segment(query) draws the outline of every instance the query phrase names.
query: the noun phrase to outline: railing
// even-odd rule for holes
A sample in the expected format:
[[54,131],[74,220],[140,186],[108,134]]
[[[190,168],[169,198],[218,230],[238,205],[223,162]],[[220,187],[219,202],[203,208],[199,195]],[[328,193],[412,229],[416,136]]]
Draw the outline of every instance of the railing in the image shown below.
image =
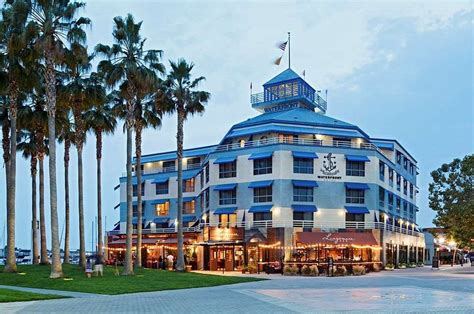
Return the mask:
[[272,138],[250,141],[243,143],[238,143],[226,144],[217,146],[216,151],[225,151],[248,148],[252,148],[271,145],[280,144],[296,145],[315,146],[331,147],[346,148],[361,149],[372,150],[380,151],[377,146],[371,143],[354,143],[343,141],[325,141],[314,139],[288,138],[272,137]]
[[290,101],[294,99],[303,98],[307,99],[309,101],[324,112],[327,110],[327,101],[315,93],[313,99],[307,95],[302,94],[292,95],[294,94],[278,96],[273,94],[271,99],[265,100],[264,92],[259,93],[251,94],[250,101],[252,105],[257,105],[262,103],[269,102],[267,103],[278,101]]
[[[174,228],[156,228],[142,229],[142,234],[169,233],[174,233],[178,230],[177,229],[173,227]],[[197,227],[185,227],[183,228],[183,232],[200,232],[201,230],[200,226],[195,226]],[[120,230],[113,230],[106,233],[109,235],[116,235],[125,234],[125,232],[121,232]],[[133,229],[133,234],[137,234],[137,229]]]

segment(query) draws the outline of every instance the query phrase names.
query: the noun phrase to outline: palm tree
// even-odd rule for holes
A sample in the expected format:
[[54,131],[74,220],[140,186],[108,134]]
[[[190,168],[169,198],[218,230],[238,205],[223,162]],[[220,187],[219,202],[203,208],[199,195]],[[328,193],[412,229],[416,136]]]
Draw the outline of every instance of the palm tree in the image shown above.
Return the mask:
[[115,130],[117,123],[116,117],[112,107],[109,103],[105,102],[97,103],[97,104],[84,114],[84,119],[88,125],[88,129],[92,131],[96,138],[96,152],[97,174],[97,212],[98,220],[97,218],[98,228],[97,233],[98,243],[98,247],[97,249],[100,262],[103,260],[102,215],[102,206],[101,175],[102,143],[102,138],[103,134],[112,134]]
[[51,218],[52,254],[52,264],[50,278],[55,278],[62,277],[62,269],[60,257],[60,250],[57,205],[56,160],[56,131],[55,126],[56,104],[56,76],[55,69],[64,53],[65,47],[64,39],[66,39],[72,43],[83,44],[86,40],[86,34],[82,27],[91,23],[89,19],[82,17],[74,19],[79,9],[85,6],[85,3],[66,0],[59,1],[45,0],[34,0],[29,11],[30,22],[29,27],[37,36],[37,47],[40,47],[45,63],[45,72],[46,104],[48,115],[48,132],[50,141],[49,146],[49,174]]
[[182,169],[183,147],[184,134],[183,133],[184,123],[188,116],[204,112],[205,108],[204,106],[210,98],[209,92],[195,90],[205,78],[203,76],[193,79],[191,74],[194,64],[188,63],[183,59],[179,59],[178,62],[170,61],[171,70],[166,80],[163,85],[164,98],[164,102],[167,107],[167,111],[173,112],[177,111],[177,149],[178,171],[178,201],[177,221],[178,257],[176,267],[177,271],[184,271],[183,238],[183,225],[182,214],[183,202]]
[[144,50],[145,39],[141,39],[140,30],[142,22],[136,23],[130,13],[126,18],[118,17],[114,17],[114,24],[113,34],[115,45],[109,46],[100,44],[96,46],[96,52],[104,56],[107,59],[100,62],[98,67],[100,72],[105,74],[105,82],[110,87],[120,86],[126,102],[126,118],[125,125],[127,136],[127,231],[124,275],[129,275],[133,274],[132,254],[132,217],[133,215],[132,206],[132,129],[134,126],[134,116],[135,108],[138,98],[138,88],[147,85],[153,86],[158,78],[156,73],[162,69],[162,64],[158,62],[162,53],[160,50]]

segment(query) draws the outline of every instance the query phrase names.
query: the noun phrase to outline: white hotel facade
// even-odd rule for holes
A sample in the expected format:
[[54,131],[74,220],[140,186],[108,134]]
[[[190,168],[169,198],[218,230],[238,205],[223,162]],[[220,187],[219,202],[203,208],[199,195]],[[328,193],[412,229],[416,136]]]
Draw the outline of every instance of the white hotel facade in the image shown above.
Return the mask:
[[[291,69],[287,69],[263,85],[264,92],[252,95],[251,104],[261,114],[233,126],[217,145],[185,150],[183,163],[185,240],[188,259],[194,268],[212,270],[219,268],[234,270],[253,263],[261,265],[277,260],[325,263],[330,256],[336,261],[360,261],[394,265],[423,262],[424,238],[417,226],[417,161],[397,140],[371,137],[357,126],[326,116],[327,104],[311,86]],[[165,152],[143,156],[143,242],[147,249],[148,264],[174,250],[176,243],[175,229],[177,188],[176,152]],[[121,177],[117,187],[120,191],[120,222],[107,234],[111,257],[125,246],[126,205],[125,178]]]

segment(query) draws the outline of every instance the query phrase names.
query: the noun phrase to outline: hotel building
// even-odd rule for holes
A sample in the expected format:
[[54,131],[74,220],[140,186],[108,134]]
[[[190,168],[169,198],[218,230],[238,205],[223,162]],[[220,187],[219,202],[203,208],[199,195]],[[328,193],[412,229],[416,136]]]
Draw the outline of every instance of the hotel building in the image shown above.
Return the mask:
[[[312,86],[289,67],[263,85],[263,92],[251,95],[251,106],[261,114],[233,125],[217,145],[184,150],[183,170],[184,204],[184,237],[188,262],[198,269],[213,270],[220,268],[235,270],[252,263],[261,265],[275,261],[311,261],[324,264],[330,256],[336,262],[353,261],[396,265],[423,262],[424,238],[417,227],[417,161],[397,140],[371,137],[357,126],[326,115],[327,103]],[[134,200],[134,229],[139,222],[143,227],[143,244],[146,248],[148,265],[176,250],[177,168],[176,151],[142,156],[143,182],[137,182],[133,176],[134,196],[137,184],[143,185],[143,222],[136,220],[136,196]],[[120,220],[107,236],[108,258],[118,258],[125,245],[126,215],[126,178],[122,177],[117,188],[120,192],[120,203],[116,207],[120,213]]]

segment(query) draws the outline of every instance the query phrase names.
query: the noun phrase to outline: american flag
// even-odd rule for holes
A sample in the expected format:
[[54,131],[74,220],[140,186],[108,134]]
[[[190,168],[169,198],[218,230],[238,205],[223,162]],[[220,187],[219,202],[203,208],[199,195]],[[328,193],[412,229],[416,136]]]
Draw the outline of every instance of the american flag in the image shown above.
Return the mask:
[[288,41],[280,43],[278,43],[277,46],[280,50],[285,51],[286,47],[288,43]]

